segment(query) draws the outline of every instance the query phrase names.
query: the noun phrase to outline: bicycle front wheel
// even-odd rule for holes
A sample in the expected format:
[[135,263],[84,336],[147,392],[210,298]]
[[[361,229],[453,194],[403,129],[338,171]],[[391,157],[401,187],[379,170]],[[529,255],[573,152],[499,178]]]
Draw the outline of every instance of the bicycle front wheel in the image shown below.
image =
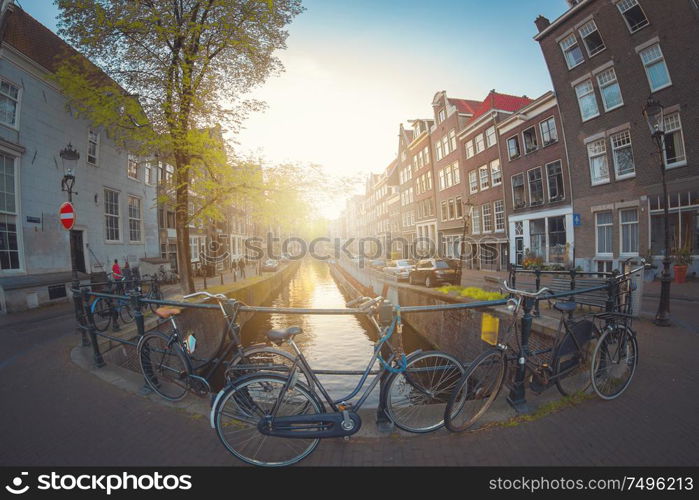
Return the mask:
[[[214,409],[214,424],[219,439],[229,452],[241,460],[252,465],[273,467],[290,465],[298,462],[310,454],[318,445],[320,438],[289,438],[263,435],[258,429],[258,424],[262,418],[319,414],[323,411],[322,406],[307,388],[299,382],[282,394],[287,378],[279,375],[259,373],[239,379],[227,388]],[[312,431],[312,424],[308,423],[298,430]],[[279,403],[279,410],[272,416],[273,408]]]
[[178,401],[186,395],[190,385],[189,375],[191,371],[189,363],[180,346],[175,342],[170,342],[170,338],[160,333],[150,333],[142,337],[138,343],[137,352],[141,369],[146,381],[150,388],[162,397],[171,401]]
[[103,298],[97,298],[92,310],[92,321],[97,331],[102,332],[108,328],[111,322],[112,316],[112,310],[110,302]]
[[506,368],[505,357],[503,352],[497,349],[491,349],[482,353],[477,357],[463,376],[450,397],[444,413],[445,425],[451,432],[461,432],[473,426],[482,415],[486,412],[498,395],[503,384]]
[[629,385],[635,372],[638,360],[638,346],[635,334],[628,327],[620,325],[604,332],[595,348],[591,364],[591,381],[593,389],[600,398],[607,400],[614,399],[623,393]]
[[427,351],[408,358],[406,370],[400,373],[393,373],[387,380],[383,404],[387,416],[396,426],[408,432],[423,433],[438,429],[444,425],[444,411],[451,393],[465,371],[461,363],[454,357],[445,353],[436,351]]
[[129,303],[122,303],[119,307],[119,313],[121,321],[125,324],[129,323],[133,321],[135,316],[131,307]]
[[[148,293],[146,297],[147,299],[158,300],[163,300],[163,295],[159,288],[155,291],[154,292],[152,288]],[[151,312],[155,313],[155,310],[162,306],[158,305],[160,304],[149,303],[148,306]]]

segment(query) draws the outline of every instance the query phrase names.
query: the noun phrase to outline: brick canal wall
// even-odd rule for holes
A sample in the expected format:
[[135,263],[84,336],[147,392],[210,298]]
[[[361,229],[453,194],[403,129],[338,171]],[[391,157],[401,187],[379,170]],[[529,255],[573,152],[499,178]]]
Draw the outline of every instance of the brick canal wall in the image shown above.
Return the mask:
[[[438,349],[455,355],[463,361],[472,360],[481,352],[491,346],[481,339],[481,327],[484,313],[491,314],[499,319],[499,329],[498,338],[502,339],[512,321],[512,316],[504,306],[473,309],[453,310],[418,313],[403,313],[403,320]],[[384,296],[394,303],[403,306],[430,306],[448,304],[474,302],[471,299],[446,294],[424,287],[405,284],[386,278],[379,272],[369,269],[361,269],[353,262],[342,260],[329,264],[333,276],[340,286],[354,295]],[[536,337],[548,336],[554,333],[557,322],[549,318],[534,320],[533,328],[535,336],[532,341],[536,342]]]

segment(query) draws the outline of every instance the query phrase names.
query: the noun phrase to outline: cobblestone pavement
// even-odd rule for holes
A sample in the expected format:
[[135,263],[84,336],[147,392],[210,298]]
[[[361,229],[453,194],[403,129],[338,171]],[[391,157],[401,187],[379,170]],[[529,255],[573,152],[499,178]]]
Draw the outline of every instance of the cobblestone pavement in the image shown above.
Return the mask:
[[[444,431],[418,437],[389,437],[323,441],[303,465],[399,465],[699,465],[699,406],[696,355],[699,350],[698,332],[679,327],[659,329],[646,321],[638,321],[640,363],[634,382],[623,396],[611,403],[595,399],[532,422],[453,436]],[[70,351],[80,340],[75,332],[70,307],[54,307],[0,318],[0,367],[2,412],[0,418],[0,465],[144,465],[149,466],[194,465],[237,466],[241,463],[224,451],[205,418],[157,403],[106,383],[70,361]],[[696,323],[696,313],[687,308],[678,310],[686,322]]]

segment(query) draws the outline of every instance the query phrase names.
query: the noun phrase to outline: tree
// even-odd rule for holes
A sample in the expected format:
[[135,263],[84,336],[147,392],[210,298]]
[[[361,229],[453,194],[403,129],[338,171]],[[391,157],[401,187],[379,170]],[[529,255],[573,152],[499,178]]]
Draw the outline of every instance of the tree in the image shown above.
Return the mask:
[[[284,48],[288,33],[285,29],[302,10],[299,0],[55,0],[59,8],[59,33],[82,53],[65,56],[55,76],[73,109],[107,131],[112,138],[146,154],[159,153],[160,159],[175,166],[174,181],[178,261],[183,293],[195,290],[191,273],[188,223],[191,185],[199,169],[216,164],[205,157],[215,153],[216,139],[201,131],[219,124],[235,131],[248,112],[260,108],[260,103],[243,100],[245,93],[283,68],[274,51]],[[209,204],[205,210],[214,210],[216,204]]]

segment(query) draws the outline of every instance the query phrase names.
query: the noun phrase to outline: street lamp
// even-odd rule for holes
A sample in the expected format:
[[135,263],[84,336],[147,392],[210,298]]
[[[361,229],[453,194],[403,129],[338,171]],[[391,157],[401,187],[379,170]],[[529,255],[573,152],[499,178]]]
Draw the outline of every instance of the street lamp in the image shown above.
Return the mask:
[[80,157],[80,153],[73,148],[70,142],[67,147],[60,151],[59,155],[61,157],[65,173],[61,182],[61,188],[63,192],[68,192],[69,202],[72,202],[73,187],[75,181],[75,177],[73,173],[74,170]]
[[664,144],[665,126],[663,113],[664,109],[661,103],[649,97],[643,111],[643,115],[646,121],[660,157],[660,165],[664,202],[664,248],[663,269],[661,277],[661,292],[659,305],[654,322],[657,326],[670,326],[670,292],[671,280],[670,269],[671,255],[669,221],[669,200],[665,169],[665,148]]

